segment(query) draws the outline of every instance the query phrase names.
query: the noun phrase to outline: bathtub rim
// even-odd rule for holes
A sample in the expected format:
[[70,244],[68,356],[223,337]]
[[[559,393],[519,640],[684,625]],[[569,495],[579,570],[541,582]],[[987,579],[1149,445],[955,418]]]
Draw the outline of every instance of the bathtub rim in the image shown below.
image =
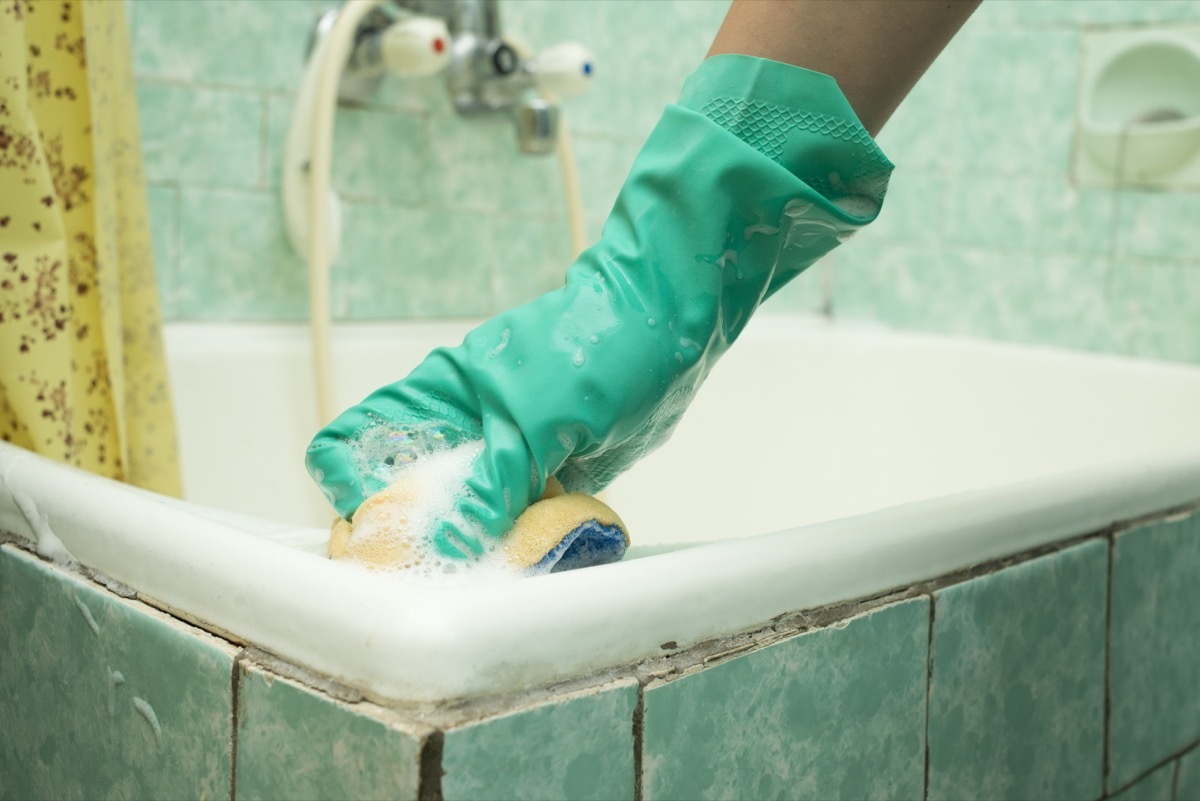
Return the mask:
[[[237,638],[387,702],[444,702],[532,689],[661,656],[661,644],[673,640],[679,649],[760,627],[783,614],[876,595],[988,561],[1045,546],[1200,502],[1200,449],[1190,449],[886,508],[857,516],[739,539],[719,541],[573,573],[554,574],[492,587],[444,588],[406,585],[261,538],[263,533],[292,528],[221,512],[201,517],[194,506],[73,469],[0,441],[0,528],[39,546],[38,527],[46,525],[79,563],[132,587],[152,601],[205,628]],[[118,525],[118,515],[146,523],[137,532]],[[44,536],[39,552],[49,554]]]

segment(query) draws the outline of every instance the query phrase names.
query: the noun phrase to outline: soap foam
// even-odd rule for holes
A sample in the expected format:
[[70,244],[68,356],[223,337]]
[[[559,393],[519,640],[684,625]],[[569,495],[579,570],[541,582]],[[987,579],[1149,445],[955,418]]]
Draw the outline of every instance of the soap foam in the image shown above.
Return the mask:
[[[370,476],[386,487],[363,503],[356,515],[348,546],[352,553],[369,554],[371,558],[357,560],[379,571],[408,580],[444,585],[493,583],[517,577],[521,573],[509,564],[498,540],[489,536],[459,512],[456,505],[468,494],[467,482],[484,447],[482,440],[455,441],[458,433],[437,424],[397,425],[381,421],[363,430],[349,446],[353,465],[360,475]],[[484,545],[484,554],[459,560],[439,553],[432,540],[446,520]]]
[[879,213],[880,207],[879,202],[870,197],[864,196],[844,196],[831,199],[833,203],[847,213],[860,217],[871,217]]

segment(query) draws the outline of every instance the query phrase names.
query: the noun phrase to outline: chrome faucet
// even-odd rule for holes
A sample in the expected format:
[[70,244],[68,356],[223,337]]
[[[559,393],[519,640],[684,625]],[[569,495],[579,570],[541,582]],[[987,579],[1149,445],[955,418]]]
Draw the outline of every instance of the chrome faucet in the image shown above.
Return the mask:
[[[339,97],[343,102],[358,103],[376,91],[386,72],[385,37],[392,26],[413,15],[442,19],[450,36],[448,60],[443,70],[446,86],[456,111],[465,116],[508,112],[514,116],[522,152],[540,154],[554,151],[559,121],[558,101],[584,91],[594,71],[590,54],[579,44],[564,44],[551,48],[539,57],[521,51],[501,33],[499,0],[389,0],[369,14],[357,31],[354,48],[343,73]],[[330,30],[339,12],[335,7],[320,17],[314,32],[313,45]]]

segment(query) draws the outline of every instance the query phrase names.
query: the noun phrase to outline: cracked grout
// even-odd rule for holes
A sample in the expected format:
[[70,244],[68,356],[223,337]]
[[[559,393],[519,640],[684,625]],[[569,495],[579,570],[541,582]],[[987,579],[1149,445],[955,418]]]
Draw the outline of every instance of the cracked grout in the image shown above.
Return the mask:
[[1107,565],[1106,590],[1104,668],[1104,688],[1102,734],[1102,789],[1108,789],[1111,770],[1111,724],[1112,702],[1112,648],[1113,588],[1115,546],[1115,533],[1110,533],[1107,537]]
[[240,698],[240,678],[243,662],[247,654],[246,649],[242,648],[234,656],[231,672],[231,730],[230,753],[230,801],[236,801],[237,795],[236,790],[238,743]]
[[643,801],[645,792],[643,776],[644,762],[645,694],[646,687],[644,683],[639,682],[637,693],[637,702],[634,709],[632,723],[633,753],[633,795],[634,801]]
[[419,759],[418,801],[442,801],[443,797],[442,786],[442,778],[445,773],[443,764],[444,746],[444,732],[438,728],[428,734],[422,742]]
[[929,600],[929,610],[927,640],[927,651],[924,734],[924,785],[923,798],[928,801],[929,797],[930,755],[930,742],[929,738],[932,684],[934,666],[933,649],[934,625],[936,614],[936,595],[932,592],[928,594]]

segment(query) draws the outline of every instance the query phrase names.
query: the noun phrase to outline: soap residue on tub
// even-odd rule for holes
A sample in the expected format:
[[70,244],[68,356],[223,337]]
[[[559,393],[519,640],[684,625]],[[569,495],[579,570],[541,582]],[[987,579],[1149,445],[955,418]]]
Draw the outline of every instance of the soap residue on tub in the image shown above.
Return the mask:
[[[328,549],[332,558],[349,560],[375,571],[425,583],[452,585],[492,583],[518,577],[518,571],[507,563],[499,542],[481,531],[457,511],[458,502],[468,493],[467,482],[484,445],[481,440],[456,441],[443,427],[432,424],[396,426],[383,421],[362,431],[356,440],[349,444],[352,461],[359,475],[370,476],[385,488],[367,498],[354,515],[353,527],[345,521],[336,521]],[[484,547],[484,553],[468,560],[447,557],[439,552],[432,541],[440,526],[449,519],[462,530],[475,532],[475,537]]]
[[57,537],[51,529],[48,516],[39,510],[33,498],[27,493],[17,490],[12,490],[12,498],[28,525],[36,540],[36,549],[38,554],[61,566],[74,567],[78,564],[61,540]]
[[161,746],[163,735],[161,725],[153,708],[147,701],[139,697],[133,697],[133,705],[138,714],[142,716],[151,728],[156,740],[157,744]]
[[80,598],[76,596],[73,601],[79,609],[89,627],[95,635],[99,636],[100,632],[99,626],[87,604]]

